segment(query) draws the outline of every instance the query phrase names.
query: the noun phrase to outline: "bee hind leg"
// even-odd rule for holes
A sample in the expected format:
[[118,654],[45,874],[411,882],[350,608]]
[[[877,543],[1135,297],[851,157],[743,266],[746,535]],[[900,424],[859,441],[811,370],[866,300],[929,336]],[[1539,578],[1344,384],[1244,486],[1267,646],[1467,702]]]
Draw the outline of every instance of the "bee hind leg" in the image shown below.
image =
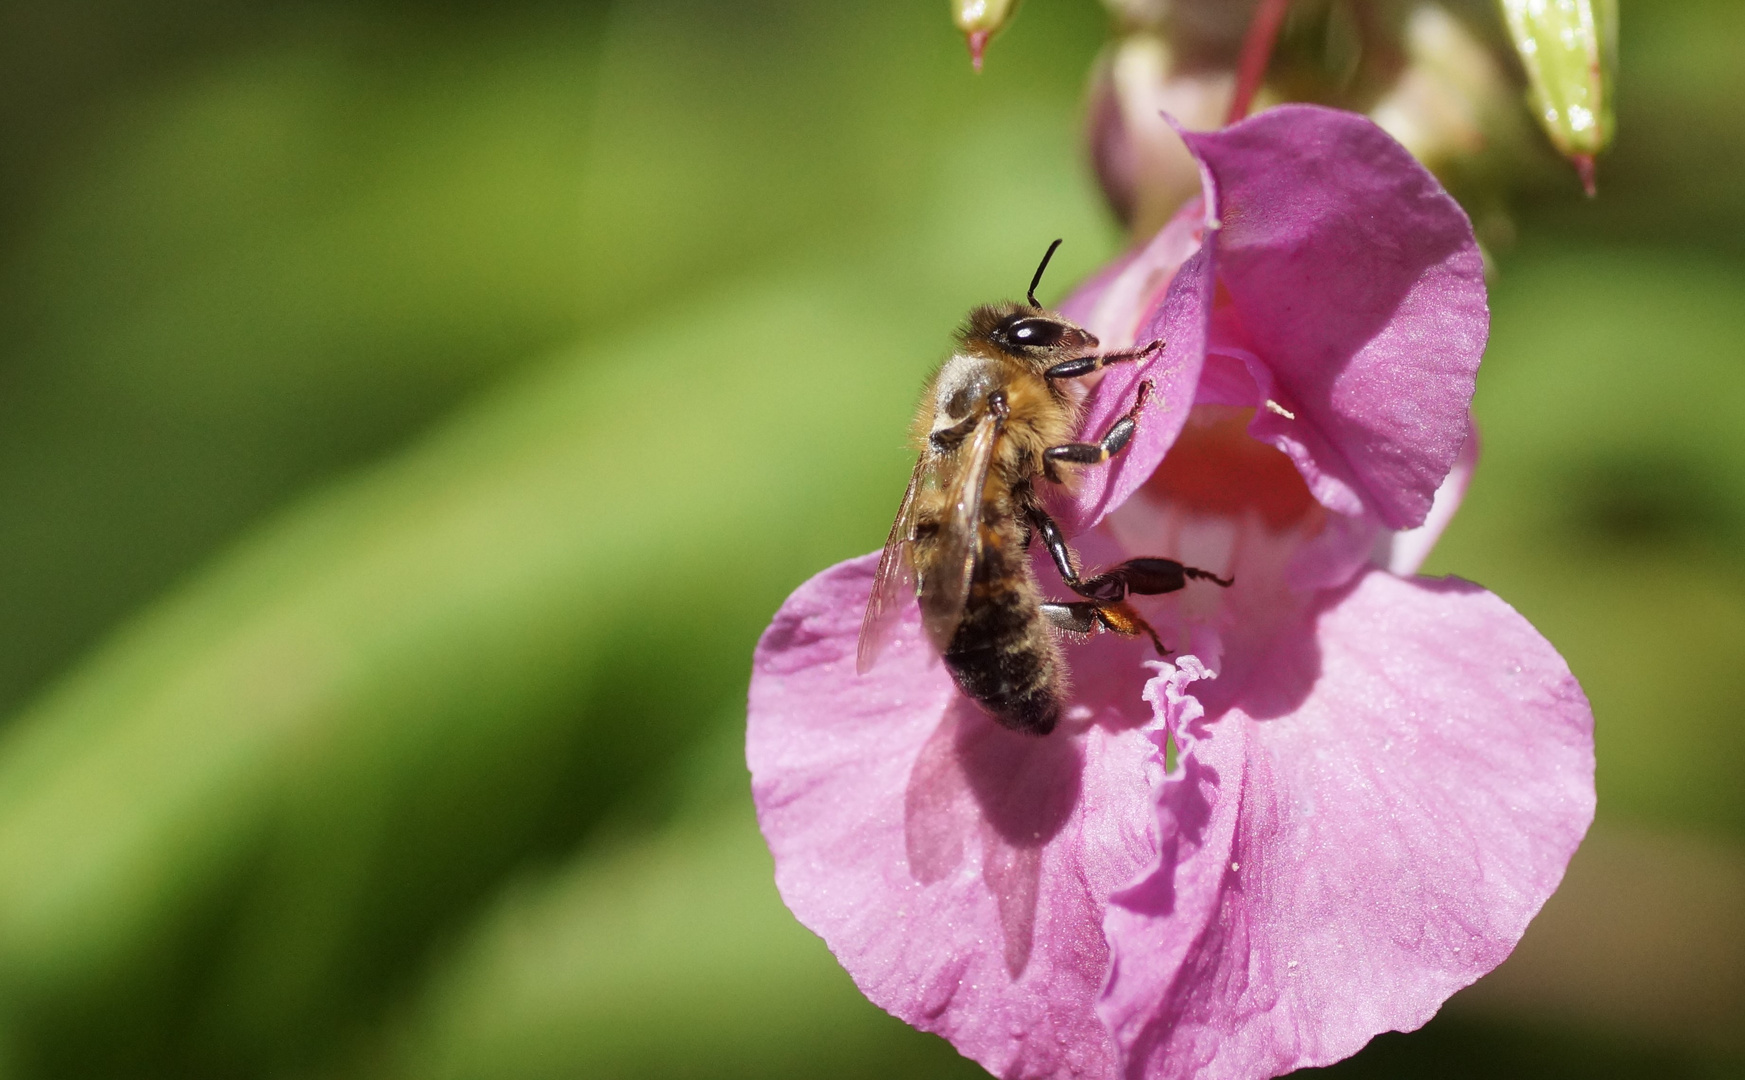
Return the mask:
[[1125,636],[1148,635],[1160,655],[1169,656],[1171,651],[1163,646],[1156,632],[1144,618],[1125,602],[1101,603],[1094,601],[1080,601],[1071,603],[1045,603],[1039,606],[1043,617],[1053,628],[1075,636],[1087,636],[1100,630],[1106,630]]
[[1125,636],[1137,636],[1142,632],[1149,636],[1159,655],[1166,656],[1171,655],[1171,650],[1165,648],[1155,630],[1138,612],[1125,602],[1094,604],[1097,621],[1106,629]]
[[1096,613],[1097,605],[1093,602],[1084,601],[1069,603],[1046,602],[1039,605],[1042,616],[1052,628],[1072,635],[1087,636],[1095,632],[1100,625]]
[[1110,570],[1072,586],[1079,594],[1100,600],[1118,600],[1130,593],[1141,595],[1158,595],[1181,590],[1189,580],[1206,580],[1227,588],[1233,584],[1233,578],[1223,578],[1204,570],[1182,564],[1174,560],[1152,557],[1142,557],[1129,560]]
[[1208,571],[1182,564],[1174,560],[1152,557],[1134,558],[1088,579],[1080,578],[1076,559],[1057,524],[1040,506],[1033,506],[1027,511],[1033,528],[1043,543],[1064,583],[1080,595],[1100,603],[1117,603],[1129,594],[1158,595],[1181,590],[1189,580],[1207,580],[1226,588],[1233,584],[1233,578],[1222,578]]

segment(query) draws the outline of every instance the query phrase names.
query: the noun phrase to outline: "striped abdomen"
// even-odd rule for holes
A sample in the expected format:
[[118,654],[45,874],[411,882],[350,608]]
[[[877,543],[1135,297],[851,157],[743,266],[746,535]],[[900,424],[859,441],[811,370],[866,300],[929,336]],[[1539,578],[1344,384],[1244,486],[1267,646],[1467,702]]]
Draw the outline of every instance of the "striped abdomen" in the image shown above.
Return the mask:
[[1007,728],[1042,736],[1054,729],[1061,707],[1065,669],[1059,647],[1039,614],[1039,593],[1025,551],[1026,532],[1016,520],[1008,516],[981,525],[982,546],[961,620],[943,658],[959,688]]

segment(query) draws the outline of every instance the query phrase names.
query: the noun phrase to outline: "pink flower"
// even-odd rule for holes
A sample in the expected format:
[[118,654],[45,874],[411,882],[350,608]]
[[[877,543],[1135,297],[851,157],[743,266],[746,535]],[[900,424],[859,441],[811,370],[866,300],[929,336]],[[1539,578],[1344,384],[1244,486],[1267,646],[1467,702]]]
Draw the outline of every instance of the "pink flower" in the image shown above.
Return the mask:
[[[869,675],[855,676],[855,641],[877,556],[854,559],[819,574],[791,596],[758,646],[751,689],[747,758],[782,897],[802,922],[820,934],[870,999],[1005,1077],[1263,1077],[1347,1057],[1380,1031],[1422,1026],[1450,994],[1500,963],[1559,880],[1594,811],[1591,712],[1558,653],[1503,601],[1467,582],[1410,577],[1459,500],[1475,451],[1467,413],[1488,321],[1479,255],[1463,212],[1402,149],[1365,118],[1291,105],[1215,133],[1183,136],[1202,165],[1204,194],[1147,245],[1099,275],[1063,307],[1111,347],[1164,336],[1168,348],[1143,364],[1114,366],[1087,400],[1085,431],[1101,433],[1148,378],[1158,389],[1130,446],[1107,466],[1087,470],[1053,508],[1088,564],[1158,554],[1236,578],[1228,591],[1206,583],[1137,603],[1177,653],[1162,663],[1140,641],[1105,636],[1067,648],[1077,689],[1056,733],[1040,739],[1004,731],[958,694],[913,618]],[[1038,580],[1056,580],[1039,554]]]

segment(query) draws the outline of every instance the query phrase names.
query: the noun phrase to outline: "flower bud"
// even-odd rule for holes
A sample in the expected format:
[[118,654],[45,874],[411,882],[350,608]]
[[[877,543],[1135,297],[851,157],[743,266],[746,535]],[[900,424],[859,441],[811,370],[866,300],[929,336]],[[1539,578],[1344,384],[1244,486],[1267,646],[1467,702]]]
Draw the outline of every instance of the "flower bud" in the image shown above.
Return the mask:
[[1590,195],[1594,192],[1593,157],[1608,146],[1614,130],[1612,89],[1618,19],[1616,0],[1499,0],[1505,21],[1528,77],[1528,102],[1554,146],[1574,163]]
[[1411,11],[1402,28],[1400,46],[1405,61],[1393,83],[1369,110],[1371,117],[1461,197],[1470,197],[1475,186],[1502,188],[1531,154],[1534,140],[1518,105],[1517,90],[1485,43],[1439,4],[1422,4]]
[[1200,168],[1165,117],[1166,113],[1190,130],[1213,130],[1221,125],[1234,91],[1234,72],[1216,69],[1181,70],[1170,44],[1154,33],[1132,33],[1121,39],[1103,56],[1093,77],[1089,114],[1090,153],[1102,188],[1116,214],[1137,236],[1148,236],[1162,226],[1186,200],[1200,192]]
[[1104,0],[1104,5],[1112,17],[1118,32],[1155,32],[1167,37],[1179,61],[1192,66],[1234,66],[1245,32],[1254,15],[1258,0]]
[[955,25],[965,34],[974,67],[978,72],[981,68],[986,45],[993,35],[1009,23],[1015,12],[1018,0],[951,0],[952,14]]

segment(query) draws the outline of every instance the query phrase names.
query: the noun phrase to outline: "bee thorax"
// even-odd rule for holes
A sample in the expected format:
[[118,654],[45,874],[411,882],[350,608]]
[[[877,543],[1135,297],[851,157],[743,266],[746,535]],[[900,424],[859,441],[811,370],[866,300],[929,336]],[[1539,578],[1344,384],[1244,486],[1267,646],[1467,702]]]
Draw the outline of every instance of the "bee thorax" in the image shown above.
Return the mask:
[[941,369],[935,382],[933,432],[947,429],[981,410],[989,394],[1000,385],[999,374],[990,362],[981,358],[958,354],[948,359]]

